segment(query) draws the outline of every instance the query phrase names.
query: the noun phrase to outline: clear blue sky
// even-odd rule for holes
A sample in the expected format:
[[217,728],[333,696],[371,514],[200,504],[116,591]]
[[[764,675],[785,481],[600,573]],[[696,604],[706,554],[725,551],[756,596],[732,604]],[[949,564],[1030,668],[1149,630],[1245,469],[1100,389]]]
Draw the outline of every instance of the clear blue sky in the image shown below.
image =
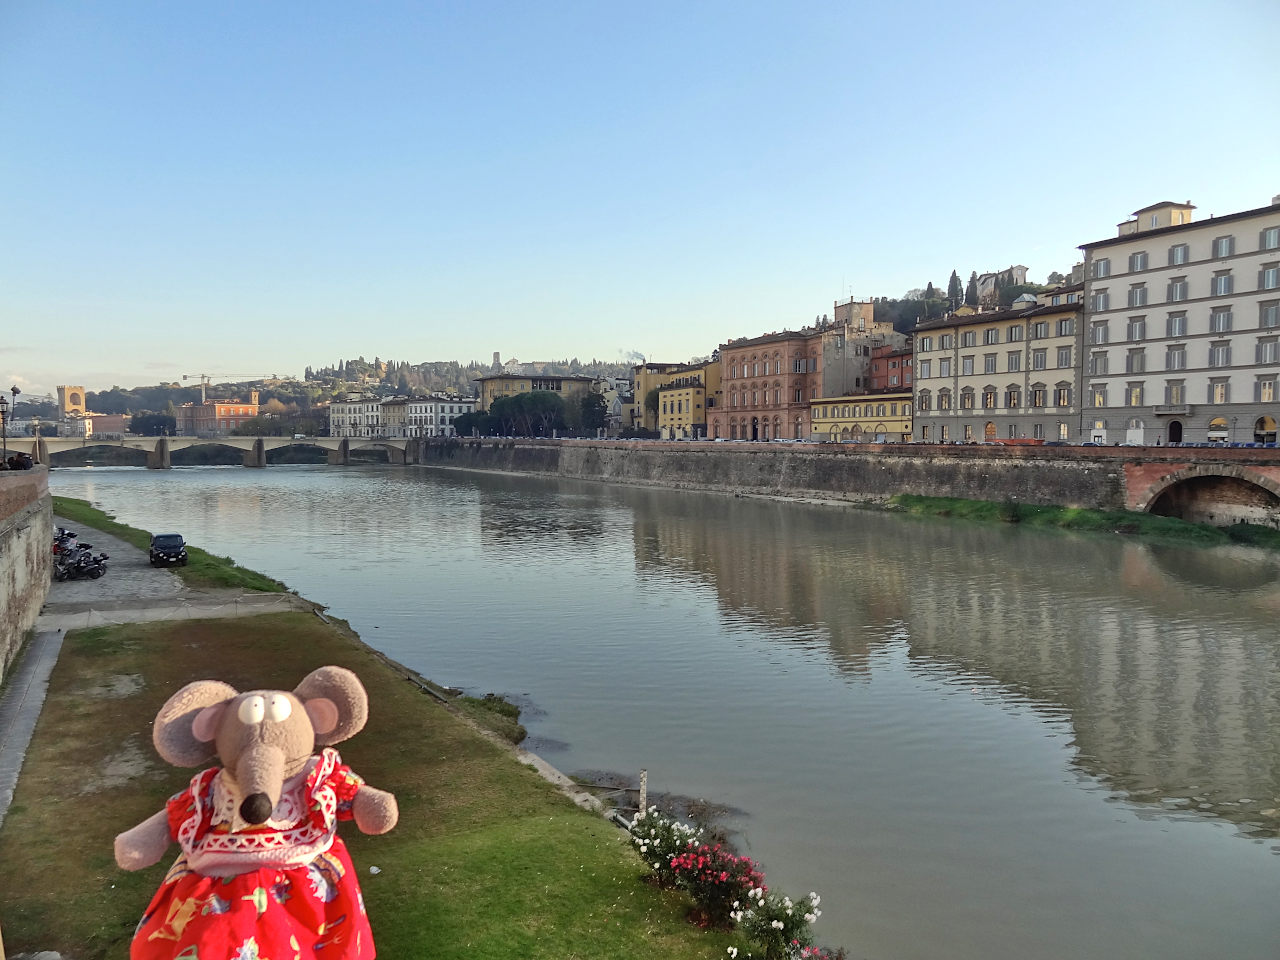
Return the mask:
[[1022,262],[1035,281],[1078,260],[1077,244],[1107,237],[1132,210],[1163,199],[1192,200],[1200,217],[1266,205],[1280,191],[1279,2],[1264,0],[1002,3],[645,2],[641,3],[64,2],[5,0],[0,22],[0,378],[38,394],[70,381],[93,389],[154,383],[199,373],[231,377],[293,372],[359,355],[408,360],[619,358],[634,351],[665,361],[706,354],[728,338],[802,326],[848,293],[864,299]]

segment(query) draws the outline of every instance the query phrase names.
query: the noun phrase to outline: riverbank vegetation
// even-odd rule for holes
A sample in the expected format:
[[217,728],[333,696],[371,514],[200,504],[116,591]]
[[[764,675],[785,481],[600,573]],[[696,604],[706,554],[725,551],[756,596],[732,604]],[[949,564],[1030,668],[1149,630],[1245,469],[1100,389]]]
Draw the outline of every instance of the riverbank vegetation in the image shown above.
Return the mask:
[[[287,587],[282,583],[255,571],[240,566],[228,557],[220,557],[187,544],[188,564],[184,567],[170,567],[188,586],[199,588],[234,588],[268,592],[287,592]],[[116,537],[144,551],[149,549],[151,533],[116,521],[112,515],[93,507],[85,501],[73,498],[53,496],[53,511],[56,516],[82,527],[91,527]],[[83,540],[92,541],[92,537],[84,536],[82,530],[77,530]]]
[[1145,513],[1031,505],[1014,501],[999,502],[909,495],[894,496],[889,502],[891,509],[915,515],[947,517],[987,522],[1016,523],[1034,527],[1101,533],[1114,533],[1207,546],[1243,544],[1280,551],[1280,532],[1261,526],[1246,524],[1218,527]]
[[650,960],[746,956],[751,946],[736,933],[700,929],[684,920],[691,904],[685,893],[641,882],[648,870],[622,832],[600,816],[580,809],[545,780],[406,679],[408,675],[334,626],[309,615],[290,612],[235,620],[160,622],[71,632],[64,643],[10,811],[0,831],[0,862],[6,866],[0,904],[6,948],[12,953],[52,949],[77,960],[124,960],[136,922],[172,859],[133,874],[117,869],[112,858],[112,837],[158,811],[193,773],[169,767],[156,758],[147,734],[156,711],[168,696],[193,678],[220,678],[239,688],[292,687],[313,668],[330,662],[355,670],[370,694],[370,720],[365,730],[340,747],[343,759],[372,784],[396,793],[401,813],[399,825],[384,837],[367,837],[345,824],[342,831],[358,869],[380,956],[475,960],[595,958]]

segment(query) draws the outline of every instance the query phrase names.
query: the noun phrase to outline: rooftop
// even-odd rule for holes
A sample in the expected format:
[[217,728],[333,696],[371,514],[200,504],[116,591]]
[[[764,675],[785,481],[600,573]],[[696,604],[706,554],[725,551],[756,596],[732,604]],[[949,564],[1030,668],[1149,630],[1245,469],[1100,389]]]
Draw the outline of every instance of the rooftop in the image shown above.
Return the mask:
[[1234,222],[1270,214],[1280,215],[1280,203],[1273,203],[1266,206],[1236,213],[1183,224],[1179,224],[1126,234],[1080,245],[1079,249],[1088,251],[1097,248],[1120,244],[1143,242],[1146,238],[1177,234],[1188,231],[1208,228],[1217,224]]

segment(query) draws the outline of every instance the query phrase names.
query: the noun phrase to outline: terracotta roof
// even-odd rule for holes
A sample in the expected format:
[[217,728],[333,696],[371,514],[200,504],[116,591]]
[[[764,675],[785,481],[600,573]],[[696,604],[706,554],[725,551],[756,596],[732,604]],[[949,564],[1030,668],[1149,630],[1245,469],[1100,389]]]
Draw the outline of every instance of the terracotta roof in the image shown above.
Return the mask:
[[912,332],[927,331],[967,325],[983,324],[1014,319],[1028,318],[1056,314],[1076,312],[1082,308],[1082,302],[1077,302],[1054,305],[1039,305],[1023,309],[1009,309],[976,313],[968,315],[952,315],[947,317],[918,324]]
[[1079,245],[1079,249],[1086,250],[1107,246],[1138,241],[1146,237],[1155,237],[1175,234],[1179,232],[1197,229],[1219,223],[1227,223],[1260,216],[1270,213],[1280,214],[1280,204],[1273,204],[1263,207],[1198,221],[1131,233],[1094,242]]

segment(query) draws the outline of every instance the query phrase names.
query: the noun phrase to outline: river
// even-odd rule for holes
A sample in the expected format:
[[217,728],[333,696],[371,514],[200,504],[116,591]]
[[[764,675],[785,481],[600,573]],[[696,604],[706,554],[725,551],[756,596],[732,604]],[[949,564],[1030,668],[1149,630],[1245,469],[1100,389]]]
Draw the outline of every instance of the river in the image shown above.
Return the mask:
[[821,892],[825,914],[814,927],[820,942],[848,947],[851,960],[1095,960],[1100,957],[1277,960],[1280,938],[1280,560],[1245,548],[1185,549],[1112,539],[700,493],[402,467],[55,469],[52,492],[87,499],[139,528],[181,532],[194,543],[276,577],[349,621],[367,642],[434,680],[476,693],[501,692],[524,706],[530,746],[566,772],[648,770],[651,788],[725,803],[746,852],[761,861],[770,885],[791,893]]

